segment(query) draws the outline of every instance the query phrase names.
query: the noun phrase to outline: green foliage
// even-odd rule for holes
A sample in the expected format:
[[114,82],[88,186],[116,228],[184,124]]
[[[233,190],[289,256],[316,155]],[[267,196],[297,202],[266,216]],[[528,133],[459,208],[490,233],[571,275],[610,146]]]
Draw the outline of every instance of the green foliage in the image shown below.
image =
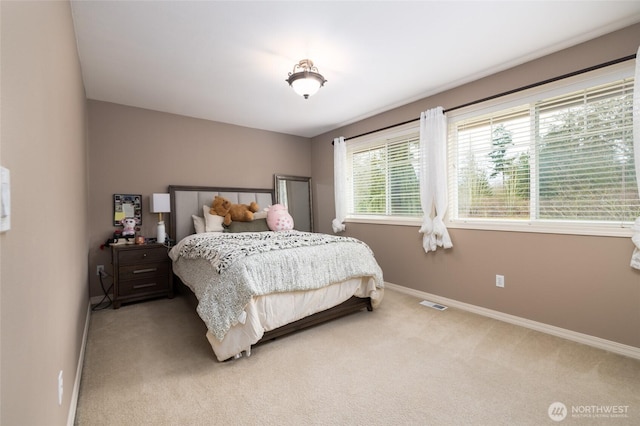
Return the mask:
[[[581,93],[550,100],[535,106],[535,132],[537,139],[527,144],[534,148],[537,179],[537,193],[531,194],[531,169],[532,153],[523,150],[524,143],[519,147],[515,146],[510,126],[516,126],[516,122],[506,121],[493,128],[489,119],[486,125],[490,132],[476,126],[469,134],[474,145],[480,147],[487,142],[481,140],[490,134],[492,151],[477,159],[471,154],[458,172],[458,212],[460,217],[511,218],[530,218],[530,197],[535,197],[536,209],[535,218],[558,220],[632,221],[640,215],[640,202],[637,192],[631,127],[632,115],[632,91],[610,92],[604,87],[587,94]],[[526,130],[520,133],[526,135]]]
[[495,148],[488,154],[493,164],[493,168],[490,177],[502,176],[503,182],[504,184],[505,175],[512,166],[513,162],[513,158],[507,156],[507,151],[509,147],[514,145],[511,131],[507,130],[504,124],[500,124],[492,131],[492,146]]
[[354,191],[354,210],[355,214],[420,216],[422,214],[419,193],[419,180],[417,169],[419,158],[419,145],[416,137],[401,142],[382,145],[378,148],[352,154],[352,160]]
[[512,132],[503,124],[499,124],[491,133],[492,137],[491,142],[493,149],[487,156],[491,167],[482,167],[472,153],[467,160],[467,166],[461,169],[459,175],[458,196],[459,214],[464,214],[468,217],[528,217],[530,182],[529,155],[527,152],[510,154],[510,148],[514,147]]
[[[635,170],[633,162],[633,143],[630,127],[620,125],[630,116],[632,97],[628,95],[607,98],[560,111],[554,115],[551,124],[544,128],[538,153],[539,163],[540,218],[559,219],[606,220],[634,220],[638,213],[638,196],[635,181]],[[624,205],[615,206],[615,200],[633,200],[634,208]]]
[[477,163],[474,153],[470,152],[465,166],[459,170],[458,197],[459,213],[469,217],[481,217],[486,215],[485,201],[490,199],[493,194],[486,171]]
[[384,214],[386,209],[386,152],[381,149],[358,153],[354,153],[352,163],[353,170],[354,192],[354,209],[357,214]]
[[417,167],[419,159],[419,146],[417,141],[408,143],[396,144],[389,147],[390,154],[393,158],[393,162],[389,164],[390,214],[395,215],[417,216],[421,214],[419,179],[417,172]]

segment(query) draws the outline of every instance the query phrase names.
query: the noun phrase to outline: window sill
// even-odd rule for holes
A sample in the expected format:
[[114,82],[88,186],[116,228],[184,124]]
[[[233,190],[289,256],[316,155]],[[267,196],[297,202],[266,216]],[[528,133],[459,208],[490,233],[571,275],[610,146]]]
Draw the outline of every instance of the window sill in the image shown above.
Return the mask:
[[420,218],[410,217],[411,218],[403,217],[375,216],[368,216],[364,217],[349,217],[345,219],[345,223],[352,223],[375,224],[390,225],[411,226],[415,226],[420,227],[422,223]]
[[[482,221],[459,220],[457,221],[446,221],[445,223],[448,229],[462,229],[507,232],[521,232],[557,234],[632,238],[633,231],[629,225],[582,224],[578,227],[573,221],[566,224],[537,222],[523,222],[513,223]],[[377,216],[369,216],[365,217],[350,217],[344,220],[348,223],[372,224],[406,226],[421,227],[422,223],[421,218],[392,217]]]
[[588,224],[572,222],[563,223],[538,221],[534,222],[516,222],[512,223],[483,221],[460,220],[456,221],[447,221],[446,226],[451,229],[467,229],[508,232],[521,232],[592,236],[621,237],[630,237],[634,234],[629,225],[617,224],[602,224],[594,223]]

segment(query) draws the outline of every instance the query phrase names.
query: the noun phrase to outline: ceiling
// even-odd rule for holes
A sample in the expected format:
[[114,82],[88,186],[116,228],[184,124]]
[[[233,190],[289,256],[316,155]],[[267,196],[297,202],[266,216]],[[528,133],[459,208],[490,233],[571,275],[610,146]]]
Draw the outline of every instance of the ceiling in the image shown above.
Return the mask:
[[[640,21],[640,1],[366,1],[289,1],[103,1],[83,0],[71,2],[83,79],[87,98],[307,137],[311,137],[582,42]],[[313,60],[319,71],[328,81],[318,93],[307,100],[295,94],[285,81],[295,64],[306,58]]]

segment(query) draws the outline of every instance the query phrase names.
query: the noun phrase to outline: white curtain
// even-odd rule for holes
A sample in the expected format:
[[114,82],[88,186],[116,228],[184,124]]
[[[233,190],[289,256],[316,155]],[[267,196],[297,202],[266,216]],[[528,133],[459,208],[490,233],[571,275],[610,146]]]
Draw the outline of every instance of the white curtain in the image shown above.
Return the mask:
[[453,246],[444,222],[448,202],[447,187],[447,165],[446,161],[447,139],[447,120],[442,107],[438,107],[421,113],[420,122],[420,187],[421,205],[423,212],[423,222],[419,232],[423,234],[423,247],[425,252],[434,251],[439,247],[448,248]]
[[[640,193],[640,56],[636,56],[636,62],[633,103],[633,134],[634,156],[637,184]],[[632,241],[635,245],[630,264],[634,269],[640,269],[640,218],[637,218],[632,228],[633,232]],[[637,53],[637,55],[640,55],[640,47]]]
[[334,138],[334,192],[336,217],[332,222],[332,226],[334,233],[339,233],[344,231],[346,227],[343,223],[346,217],[347,209],[347,188],[346,179],[347,157],[346,143],[344,137]]

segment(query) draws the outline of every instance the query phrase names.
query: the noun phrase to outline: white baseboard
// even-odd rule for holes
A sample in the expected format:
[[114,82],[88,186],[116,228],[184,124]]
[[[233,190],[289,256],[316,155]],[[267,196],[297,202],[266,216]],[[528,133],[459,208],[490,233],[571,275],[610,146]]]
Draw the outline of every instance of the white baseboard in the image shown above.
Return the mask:
[[391,283],[385,282],[385,286],[393,290],[422,299],[426,299],[430,301],[456,308],[509,323],[538,331],[608,351],[621,355],[636,359],[640,359],[640,348],[631,346],[573,331],[550,325],[489,309],[454,300]]
[[76,374],[71,399],[67,422],[67,426],[73,426],[75,422],[75,418],[77,407],[78,399],[84,360],[89,328],[91,311],[91,300],[88,305],[88,306],[80,352],[78,360]]

